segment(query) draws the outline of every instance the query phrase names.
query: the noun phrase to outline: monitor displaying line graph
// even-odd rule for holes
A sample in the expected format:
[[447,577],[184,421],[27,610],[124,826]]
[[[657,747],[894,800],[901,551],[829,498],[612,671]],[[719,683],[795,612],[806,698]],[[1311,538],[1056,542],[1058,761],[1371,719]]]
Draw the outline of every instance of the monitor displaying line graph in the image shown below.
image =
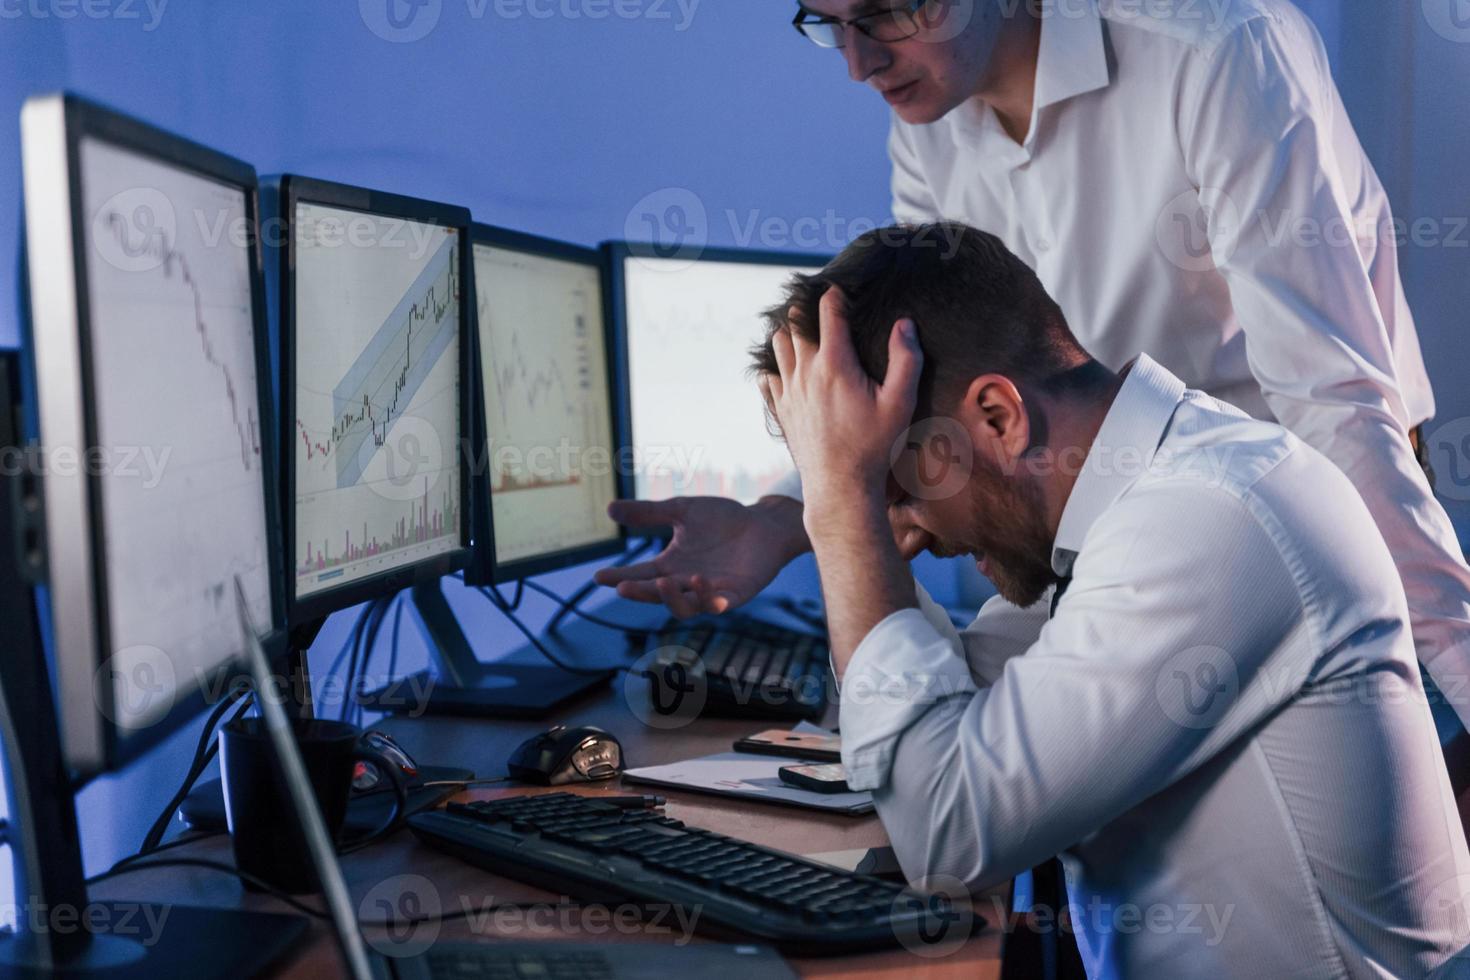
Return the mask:
[[459,229],[299,201],[293,216],[295,325],[294,514],[294,594],[298,598],[403,568],[455,550],[461,546],[459,345],[461,341]]
[[[82,224],[85,238],[95,444],[85,464],[99,476],[112,672],[143,684],[153,677],[159,691],[186,690],[240,653],[241,643],[232,582],[239,576],[256,622],[272,622],[271,585],[249,255],[246,244],[228,234],[214,238],[210,230],[246,226],[246,191],[88,136],[79,141]],[[117,699],[115,720],[124,728],[139,728],[160,720],[174,700],[150,697]]]
[[489,462],[495,560],[500,564],[554,554],[620,538],[619,527],[606,514],[607,505],[617,497],[613,434],[613,406],[609,389],[600,267],[478,242],[474,257]]
[[623,262],[631,417],[636,467],[636,492],[639,498],[661,499],[688,495],[726,496],[749,504],[764,495],[793,468],[787,449],[768,429],[762,394],[748,374],[751,346],[764,336],[763,311],[782,300],[784,286],[795,272],[811,272],[822,264],[815,258],[810,266],[755,261],[663,259],[630,254]]

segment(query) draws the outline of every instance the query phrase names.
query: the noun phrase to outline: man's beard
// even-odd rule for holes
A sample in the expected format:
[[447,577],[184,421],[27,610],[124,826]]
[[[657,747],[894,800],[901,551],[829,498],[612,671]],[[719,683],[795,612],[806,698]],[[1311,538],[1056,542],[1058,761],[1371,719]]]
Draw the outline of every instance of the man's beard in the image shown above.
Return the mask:
[[1024,608],[1035,604],[1058,578],[1050,563],[1055,539],[1047,525],[1040,489],[1031,483],[1005,477],[978,458],[969,486],[975,522],[971,530],[972,550],[984,554],[989,577],[1002,597],[1016,606]]

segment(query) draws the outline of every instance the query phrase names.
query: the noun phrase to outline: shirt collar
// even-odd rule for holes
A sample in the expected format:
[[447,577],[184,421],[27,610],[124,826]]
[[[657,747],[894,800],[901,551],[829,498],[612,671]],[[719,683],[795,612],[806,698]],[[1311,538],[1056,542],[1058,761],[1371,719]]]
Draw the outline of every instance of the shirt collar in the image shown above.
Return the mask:
[[1092,444],[1063,511],[1053,549],[1052,568],[1060,577],[1071,575],[1072,566],[1092,525],[1150,466],[1176,408],[1187,389],[1183,382],[1146,355],[1140,355],[1130,366],[1128,373]]
[[1019,146],[1006,134],[989,106],[971,99],[955,109],[949,118],[956,143],[992,141],[998,145],[997,152],[1013,155],[1016,164],[1029,155],[1029,148],[1036,137],[1038,118],[1043,109],[1076,96],[1108,86],[1111,80],[1104,35],[1104,24],[1095,0],[1069,0],[1069,2],[1046,4],[1043,9],[1031,122],[1024,146]]
[[1110,74],[1104,37],[1103,21],[1094,0],[1046,5],[1042,23],[1033,105],[1037,110],[1110,85]]

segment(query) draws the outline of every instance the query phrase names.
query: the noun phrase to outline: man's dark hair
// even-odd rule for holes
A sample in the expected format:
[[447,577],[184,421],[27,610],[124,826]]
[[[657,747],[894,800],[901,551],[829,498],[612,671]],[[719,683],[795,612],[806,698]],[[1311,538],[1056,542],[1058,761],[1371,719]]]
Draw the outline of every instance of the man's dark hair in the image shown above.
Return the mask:
[[1023,390],[1057,391],[1067,387],[1078,368],[1093,363],[1073,335],[1061,311],[1030,268],[993,235],[954,221],[880,228],[858,237],[818,273],[794,275],[783,302],[765,312],[766,339],[751,349],[757,376],[778,373],[771,338],[784,328],[815,344],[819,339],[819,302],[831,286],[839,287],[847,298],[847,315],[858,360],[868,376],[881,381],[887,370],[889,336],[896,320],[912,317],[925,358],[918,391],[919,418],[932,415],[942,399],[959,398],[972,379],[991,372],[1005,376]]

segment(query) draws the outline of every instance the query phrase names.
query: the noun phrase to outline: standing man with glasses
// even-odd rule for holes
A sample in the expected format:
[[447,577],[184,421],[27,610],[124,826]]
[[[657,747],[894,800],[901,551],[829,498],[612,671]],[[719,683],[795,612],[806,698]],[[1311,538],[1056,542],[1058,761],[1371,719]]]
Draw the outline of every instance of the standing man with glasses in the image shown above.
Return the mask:
[[[1320,36],[1290,0],[805,0],[793,23],[814,44],[840,52],[852,80],[874,88],[891,107],[892,210],[900,223],[953,219],[993,232],[1032,269],[1068,316],[1080,343],[1114,370],[1145,352],[1186,382],[1262,418],[1278,420],[1335,463],[1358,489],[1393,555],[1407,596],[1417,657],[1443,694],[1432,693],[1443,740],[1464,734],[1454,716],[1470,719],[1470,576],[1447,514],[1434,498],[1417,433],[1435,407],[1397,265],[1394,224],[1387,196],[1360,145],[1333,81]],[[673,525],[675,537],[654,561],[597,573],[625,597],[666,604],[675,615],[725,611],[751,598],[793,557],[808,550],[798,491],[746,507],[713,497],[618,503],[611,514],[628,525]],[[1463,773],[1448,745],[1457,791]]]

